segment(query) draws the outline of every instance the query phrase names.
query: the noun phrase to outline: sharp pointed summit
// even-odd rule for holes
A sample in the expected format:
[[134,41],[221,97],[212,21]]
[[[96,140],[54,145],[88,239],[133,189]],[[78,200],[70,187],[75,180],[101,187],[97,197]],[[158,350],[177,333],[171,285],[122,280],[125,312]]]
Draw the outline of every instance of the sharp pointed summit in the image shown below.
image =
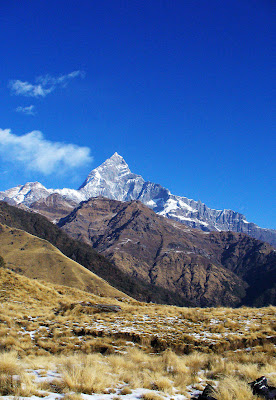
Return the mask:
[[[116,151],[114,154],[98,167],[91,171],[85,181],[79,189],[87,198],[91,197],[102,196],[123,201],[135,199],[144,184],[144,181],[142,177],[131,172],[127,164],[122,156],[120,156]],[[130,194],[134,191],[134,197]]]
[[122,160],[124,163],[125,161],[121,155],[119,155],[116,151],[109,159],[109,160],[113,159],[111,160]]
[[127,164],[123,158],[124,157],[120,156],[116,151],[112,156],[103,162],[100,166],[96,168],[91,171],[82,185],[80,186],[79,190],[86,186],[95,176],[103,175],[104,174],[105,175],[110,172],[111,169],[113,169],[115,173],[117,170],[117,174],[118,176],[122,172],[122,168],[127,170],[129,173],[130,171]]
[[171,194],[169,190],[156,183],[146,181],[139,175],[132,173],[128,165],[122,156],[115,152],[112,156],[105,161],[98,167],[92,170],[78,190],[70,189],[47,189],[38,183],[29,183],[0,193],[0,200],[13,201],[17,204],[22,204],[31,208],[32,203],[40,199],[45,199],[52,194],[56,193],[63,197],[63,199],[70,200],[78,204],[93,197],[102,196],[110,199],[122,201],[139,200],[158,214],[163,216],[183,223],[194,228],[198,228],[207,232],[212,231],[226,231],[243,232],[258,239],[268,242],[276,247],[276,231],[271,229],[264,229],[259,227],[255,224],[247,221],[244,215],[231,210],[216,210],[208,207],[200,201],[196,201],[183,197]]
[[111,156],[111,157],[106,160],[98,167],[96,169],[100,168],[101,166],[118,165],[127,165],[127,164],[123,157],[116,152]]

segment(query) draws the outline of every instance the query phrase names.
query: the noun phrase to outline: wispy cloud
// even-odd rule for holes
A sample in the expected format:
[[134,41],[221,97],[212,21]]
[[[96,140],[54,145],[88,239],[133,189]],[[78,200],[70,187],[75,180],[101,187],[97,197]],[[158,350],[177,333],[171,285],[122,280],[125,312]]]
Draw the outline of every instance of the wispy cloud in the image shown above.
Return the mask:
[[34,84],[26,81],[16,80],[10,80],[9,85],[13,94],[18,95],[22,95],[28,97],[44,97],[55,90],[57,87],[62,86],[62,87],[66,86],[69,81],[77,77],[83,78],[86,74],[82,71],[78,70],[72,72],[68,74],[57,76],[59,77],[54,77],[50,75],[40,76],[36,78]]
[[35,107],[34,105],[30,105],[30,106],[23,107],[21,106],[17,107],[15,111],[21,113],[28,115],[33,115],[31,116],[35,115],[35,110],[34,112]]
[[49,175],[53,173],[64,173],[92,162],[93,159],[90,154],[90,149],[87,147],[81,147],[77,145],[50,141],[44,138],[42,132],[38,131],[33,131],[20,136],[13,134],[10,129],[0,130],[0,155],[6,160],[13,162],[17,162],[24,166],[27,170],[37,171],[45,175]]

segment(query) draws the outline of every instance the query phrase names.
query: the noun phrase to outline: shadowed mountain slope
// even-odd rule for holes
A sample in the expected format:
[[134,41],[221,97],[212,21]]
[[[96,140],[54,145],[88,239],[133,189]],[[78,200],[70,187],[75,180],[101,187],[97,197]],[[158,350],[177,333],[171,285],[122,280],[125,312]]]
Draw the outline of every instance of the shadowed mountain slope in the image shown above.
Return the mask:
[[193,302],[189,302],[185,297],[166,289],[145,282],[141,279],[130,276],[122,271],[103,256],[99,254],[89,245],[69,237],[65,232],[50,222],[44,217],[38,214],[25,211],[0,201],[0,223],[7,225],[14,228],[21,229],[33,235],[46,240],[59,249],[63,254],[77,262],[103,279],[115,288],[141,301],[151,301],[159,303],[180,305],[185,306],[194,304]]
[[234,306],[244,304],[256,305],[275,304],[276,252],[269,244],[259,241],[241,233],[223,232],[203,232],[199,230],[190,228],[178,222],[159,216],[139,201],[121,202],[104,198],[94,198],[80,204],[71,214],[60,221],[59,225],[71,236],[93,246],[99,252],[104,255],[125,273],[178,294],[201,306],[226,305]]
[[56,284],[68,286],[106,297],[123,297],[126,295],[113,287],[93,273],[76,262],[70,259],[63,254],[56,248],[48,242],[19,229],[11,228],[5,225],[0,224],[0,245],[1,243],[0,253],[4,259],[6,267],[16,272],[24,275],[30,278],[42,280]]

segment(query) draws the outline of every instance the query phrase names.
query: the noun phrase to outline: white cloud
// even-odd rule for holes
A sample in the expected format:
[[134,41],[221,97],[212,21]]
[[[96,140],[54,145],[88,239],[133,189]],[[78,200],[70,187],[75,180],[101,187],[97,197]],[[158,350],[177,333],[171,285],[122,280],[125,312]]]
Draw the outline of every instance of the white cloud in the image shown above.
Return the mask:
[[53,142],[45,139],[41,131],[33,131],[20,136],[13,134],[10,129],[0,130],[0,155],[6,160],[19,163],[29,170],[36,171],[48,175],[52,173],[62,173],[85,165],[92,162],[92,158],[88,147],[82,147],[72,144],[67,144],[59,142]]
[[22,95],[28,97],[44,97],[55,90],[59,86],[65,86],[71,80],[77,77],[84,78],[85,74],[83,71],[78,70],[67,74],[56,77],[53,77],[49,75],[41,76],[35,79],[35,84],[30,83],[26,81],[16,80],[12,80],[9,82],[9,86],[14,94],[18,95]]
[[43,88],[41,84],[34,85],[27,82],[25,82],[18,80],[12,80],[14,81],[10,81],[10,86],[12,90],[13,93],[17,95],[22,95],[28,97],[40,97],[38,96],[44,97],[55,89],[51,88]]
[[21,113],[28,115],[35,115],[35,111],[34,110],[35,106],[34,105],[30,105],[30,106],[23,107],[21,106],[17,107],[15,111]]

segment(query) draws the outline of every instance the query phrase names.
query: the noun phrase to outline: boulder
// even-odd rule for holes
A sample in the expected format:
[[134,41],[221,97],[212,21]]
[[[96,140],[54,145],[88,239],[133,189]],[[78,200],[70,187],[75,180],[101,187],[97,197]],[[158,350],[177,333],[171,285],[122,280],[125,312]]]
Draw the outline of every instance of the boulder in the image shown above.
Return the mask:
[[263,376],[250,383],[250,385],[254,395],[257,395],[262,397],[267,400],[271,400],[276,399],[276,388],[268,385],[268,384],[267,380],[265,376]]

